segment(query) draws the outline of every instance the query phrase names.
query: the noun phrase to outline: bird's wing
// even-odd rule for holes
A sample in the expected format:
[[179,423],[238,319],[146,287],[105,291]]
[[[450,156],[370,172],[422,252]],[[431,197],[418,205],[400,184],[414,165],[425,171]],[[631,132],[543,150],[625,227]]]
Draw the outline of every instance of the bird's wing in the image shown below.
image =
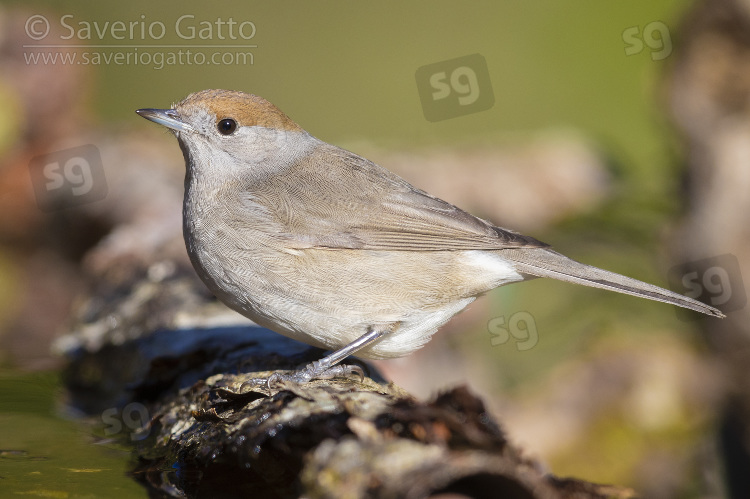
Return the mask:
[[444,250],[497,249],[527,247],[543,247],[548,245],[530,237],[497,227],[462,210],[453,205],[419,190],[412,188],[407,191],[393,190],[382,197],[371,212],[347,224],[347,231],[353,233],[365,249]]
[[332,248],[429,251],[478,249],[485,250],[530,247],[547,247],[548,245],[530,237],[497,227],[419,189],[387,170],[355,154],[321,142],[304,163],[293,164],[287,171],[263,180],[267,185],[261,187],[250,185],[245,189],[245,203],[256,206],[274,219],[272,231],[296,248]]

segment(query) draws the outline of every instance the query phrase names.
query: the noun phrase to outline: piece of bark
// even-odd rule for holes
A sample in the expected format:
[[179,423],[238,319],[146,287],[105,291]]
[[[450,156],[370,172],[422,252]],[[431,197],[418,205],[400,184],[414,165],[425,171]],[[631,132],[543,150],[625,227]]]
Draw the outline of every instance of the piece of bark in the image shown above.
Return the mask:
[[[461,497],[559,498],[564,497],[633,497],[629,491],[571,480],[559,480],[542,472],[534,461],[524,459],[485,410],[483,403],[464,387],[449,390],[427,403],[419,402],[395,385],[355,380],[316,381],[304,385],[284,384],[271,390],[264,388],[240,391],[241,383],[264,372],[245,375],[218,375],[197,384],[170,400],[156,415],[148,438],[139,444],[140,463],[135,475],[150,486],[164,491],[178,488],[192,497],[244,497],[247,493],[264,497],[378,497],[421,498],[451,493]],[[179,471],[164,473],[165,468]]]

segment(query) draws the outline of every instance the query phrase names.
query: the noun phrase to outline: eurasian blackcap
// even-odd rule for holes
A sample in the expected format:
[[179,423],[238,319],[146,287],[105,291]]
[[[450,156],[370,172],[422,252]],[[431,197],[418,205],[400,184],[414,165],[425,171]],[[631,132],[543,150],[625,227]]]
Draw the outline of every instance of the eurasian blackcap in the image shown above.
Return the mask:
[[548,277],[669,303],[722,318],[720,310],[667,290],[569,259],[538,240],[496,226],[416,188],[388,170],[357,155],[313,137],[264,98],[236,91],[206,90],[192,94],[169,109],[139,109],[137,114],[171,129],[179,141],[187,167],[182,226],[189,256],[200,278],[221,301],[257,323],[289,337],[335,352],[289,375],[274,375],[272,379],[289,379],[300,382],[359,371],[337,363],[352,353],[363,358],[388,358],[404,356],[423,346],[439,328],[481,294],[502,285],[538,277]]

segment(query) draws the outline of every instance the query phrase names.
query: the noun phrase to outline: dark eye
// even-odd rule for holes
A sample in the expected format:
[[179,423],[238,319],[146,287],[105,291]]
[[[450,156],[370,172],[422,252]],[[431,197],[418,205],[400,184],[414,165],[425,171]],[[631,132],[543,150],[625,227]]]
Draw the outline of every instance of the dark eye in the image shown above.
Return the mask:
[[219,132],[224,135],[230,135],[237,129],[237,125],[236,121],[230,118],[227,118],[220,120],[217,126]]

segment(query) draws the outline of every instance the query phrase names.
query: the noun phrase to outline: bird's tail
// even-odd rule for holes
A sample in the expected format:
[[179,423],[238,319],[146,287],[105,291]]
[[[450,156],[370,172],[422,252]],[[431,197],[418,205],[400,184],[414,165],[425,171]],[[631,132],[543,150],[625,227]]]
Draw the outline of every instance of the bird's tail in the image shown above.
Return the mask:
[[726,317],[721,311],[689,297],[646,283],[618,274],[577,262],[561,254],[547,248],[519,248],[513,249],[501,250],[501,254],[512,261],[517,271],[539,277],[547,277],[560,280],[613,291],[672,304],[716,317]]

